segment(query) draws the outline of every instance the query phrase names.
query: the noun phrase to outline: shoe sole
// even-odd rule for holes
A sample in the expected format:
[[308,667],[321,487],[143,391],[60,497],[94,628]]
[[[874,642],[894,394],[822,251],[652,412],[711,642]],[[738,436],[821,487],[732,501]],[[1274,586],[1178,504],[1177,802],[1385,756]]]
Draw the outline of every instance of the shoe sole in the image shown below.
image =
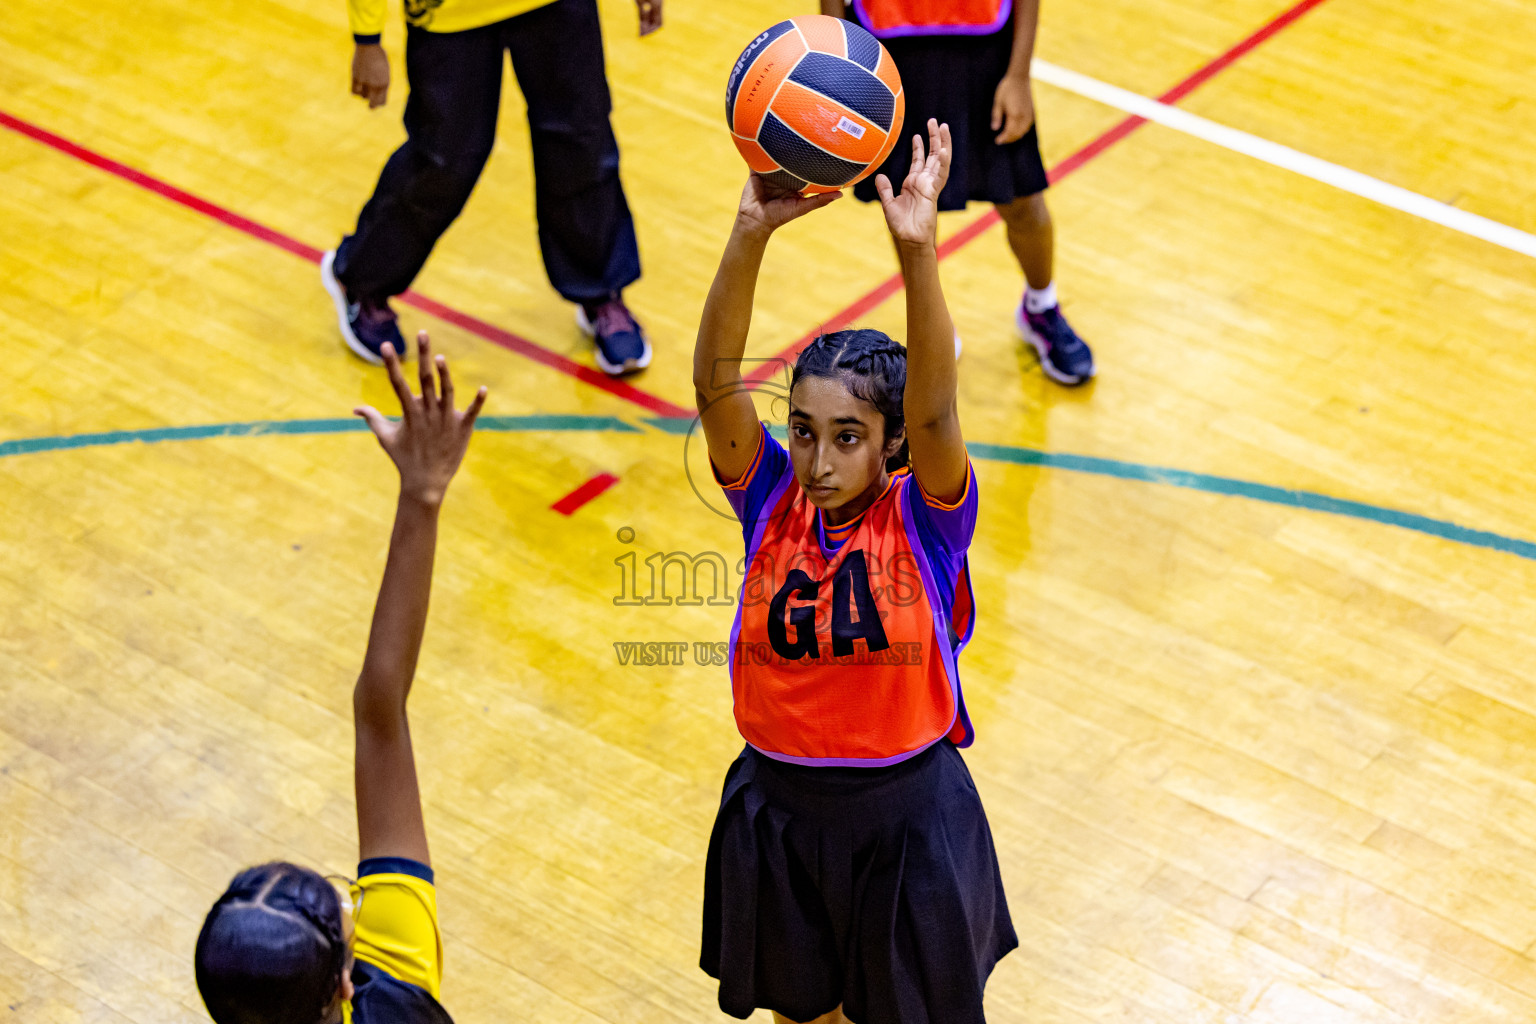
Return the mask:
[[364,346],[351,329],[348,313],[348,305],[344,288],[334,275],[333,267],[336,251],[331,249],[323,255],[320,265],[322,285],[333,300],[338,318],[338,324],[343,342],[352,353],[372,365],[384,366],[383,359]]
[[[639,330],[643,348],[640,356],[621,365],[611,363],[604,357],[601,346],[596,346],[594,350],[595,362],[606,375],[617,377],[635,373],[648,367],[652,358],[652,348],[643,328]],[[581,306],[577,304],[575,312],[577,326],[586,337],[595,341],[597,332]]]
[[1048,360],[1049,342],[1030,327],[1021,305],[1016,312],[1015,327],[1021,338],[1034,349],[1044,374],[1055,382],[1068,386],[1081,385],[1093,377],[1096,372],[1096,367],[1085,376],[1079,377],[1063,373],[1055,368]]

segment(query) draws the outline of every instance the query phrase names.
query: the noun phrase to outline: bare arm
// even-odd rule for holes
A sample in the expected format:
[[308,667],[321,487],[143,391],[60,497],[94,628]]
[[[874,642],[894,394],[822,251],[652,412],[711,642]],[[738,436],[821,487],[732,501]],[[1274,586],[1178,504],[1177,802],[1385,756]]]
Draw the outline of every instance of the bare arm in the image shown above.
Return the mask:
[[968,457],[962,436],[957,406],[957,378],[954,344],[955,331],[940,285],[936,249],[931,243],[922,249],[903,245],[901,259],[907,294],[908,370],[904,407],[912,471],[925,492],[946,503],[953,503],[964,491],[968,473]]
[[820,13],[827,16],[841,18],[845,17],[846,7],[844,0],[821,0],[820,5]]
[[1009,66],[995,91],[991,127],[999,133],[995,140],[999,144],[1007,144],[1023,137],[1034,123],[1035,119],[1031,80],[1031,66],[1038,24],[1039,0],[1017,0],[1014,12],[1014,34]]
[[806,198],[794,194],[774,195],[761,177],[753,173],[746,184],[738,214],[705,305],[695,347],[693,375],[696,399],[711,459],[727,479],[738,480],[750,466],[760,439],[761,428],[753,402],[742,379],[741,366],[750,325],[758,275],[771,232],[794,218],[833,202],[841,192]]
[[908,361],[904,408],[912,472],[927,494],[947,503],[959,499],[968,477],[968,458],[960,428],[957,407],[957,377],[954,353],[954,329],[940,283],[936,250],[937,199],[947,180],[952,147],[948,126],[929,119],[929,152],[925,155],[921,137],[913,137],[913,160],[899,198],[884,175],[877,176],[876,184],[890,231],[900,254],[907,293]]
[[1014,35],[1009,66],[1006,74],[1029,78],[1038,24],[1040,0],[1016,0],[1013,13],[1014,27]]
[[402,420],[393,423],[371,406],[357,408],[400,471],[401,486],[388,557],[372,622],[368,645],[353,699],[356,734],[355,779],[361,860],[387,856],[405,857],[430,864],[406,706],[418,659],[428,611],[439,511],[451,478],[461,462],[486,393],[482,387],[464,412],[453,410],[453,385],[443,356],[433,360],[425,331],[418,336],[422,396],[412,396],[396,356],[388,345],[383,352],[390,377],[402,405]]

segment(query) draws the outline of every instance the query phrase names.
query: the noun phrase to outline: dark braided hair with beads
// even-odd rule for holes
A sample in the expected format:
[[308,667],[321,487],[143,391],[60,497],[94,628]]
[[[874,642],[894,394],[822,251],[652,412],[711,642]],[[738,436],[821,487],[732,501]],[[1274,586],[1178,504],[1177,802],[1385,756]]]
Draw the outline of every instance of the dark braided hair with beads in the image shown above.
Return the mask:
[[197,941],[195,959],[196,983],[215,1024],[321,1024],[337,993],[346,956],[339,896],[328,880],[312,870],[282,861],[249,868],[237,875],[207,915]]
[[[832,378],[841,380],[852,395],[873,405],[884,416],[886,441],[902,433],[904,426],[904,393],[907,369],[906,348],[882,332],[870,329],[851,329],[820,335],[800,353],[793,368],[790,390],[804,377]],[[905,439],[897,452],[886,460],[887,472],[908,466],[908,447]]]

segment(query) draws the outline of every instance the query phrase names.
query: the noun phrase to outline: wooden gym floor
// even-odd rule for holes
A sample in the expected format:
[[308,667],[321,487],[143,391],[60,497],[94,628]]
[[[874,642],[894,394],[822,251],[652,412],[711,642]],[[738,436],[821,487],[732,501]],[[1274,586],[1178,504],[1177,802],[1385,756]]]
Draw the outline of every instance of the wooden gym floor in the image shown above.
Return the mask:
[[[972,563],[982,620],[962,665],[979,739],[968,755],[993,822],[1021,948],[1000,964],[987,993],[993,1021],[1044,1022],[1488,1022],[1536,1020],[1536,640],[1535,262],[1527,245],[1536,229],[1536,8],[1509,0],[1089,0],[1046,2],[1040,58],[1229,127],[1424,197],[1439,223],[1160,124],[1123,126],[1123,112],[1036,77],[1066,312],[1095,347],[1102,377],[1081,391],[1052,386],[1009,333],[1019,276],[980,208],[946,218],[945,282],[966,345],[960,395],[984,496]],[[386,542],[393,473],[369,437],[334,429],[357,401],[386,402],[384,378],[343,351],[312,259],[348,229],[402,130],[398,10],[385,37],[398,75],[388,109],[370,114],[346,92],[350,46],[341,0],[218,0],[197,4],[20,0],[0,27],[0,523],[0,1020],[164,1024],[204,1019],[189,965],[200,916],[237,867],[276,856],[346,872],[355,858],[348,701]],[[619,136],[647,272],[630,297],[656,341],[656,364],[629,387],[607,388],[537,260],[522,101],[509,82],[500,144],[476,193],[422,275],[403,325],[431,329],[464,383],[489,383],[492,405],[447,508],[433,612],[413,707],[449,951],[444,1001],[459,1021],[659,1022],[721,1020],[696,956],[703,853],[722,774],[738,746],[722,667],[620,665],[615,643],[724,640],[730,606],[618,605],[623,568],[659,553],[739,555],[740,538],[670,416],[688,412],[691,333],[743,178],[718,102],[729,61],[758,28],[815,5],[668,0],[665,30],[641,42],[626,0],[602,0]],[[901,304],[878,290],[894,268],[877,211],[847,200],[774,242],[751,346],[766,357],[846,310],[901,335]]]

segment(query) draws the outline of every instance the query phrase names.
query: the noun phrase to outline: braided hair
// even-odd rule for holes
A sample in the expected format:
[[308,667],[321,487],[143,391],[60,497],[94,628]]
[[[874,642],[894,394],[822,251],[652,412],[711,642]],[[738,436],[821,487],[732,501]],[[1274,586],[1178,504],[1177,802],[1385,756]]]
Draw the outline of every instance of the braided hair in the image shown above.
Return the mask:
[[346,956],[339,896],[328,880],[314,871],[284,862],[274,862],[250,868],[237,875],[207,915],[197,940],[195,956],[196,983],[215,1024],[321,1024],[338,991]]
[[[904,426],[904,393],[907,369],[906,348],[882,332],[869,329],[851,329],[820,335],[799,354],[792,372],[791,389],[805,376],[840,379],[852,395],[873,405],[884,416],[886,441],[902,433]],[[886,460],[886,469],[893,472],[908,465],[908,446],[904,438],[900,450]]]

